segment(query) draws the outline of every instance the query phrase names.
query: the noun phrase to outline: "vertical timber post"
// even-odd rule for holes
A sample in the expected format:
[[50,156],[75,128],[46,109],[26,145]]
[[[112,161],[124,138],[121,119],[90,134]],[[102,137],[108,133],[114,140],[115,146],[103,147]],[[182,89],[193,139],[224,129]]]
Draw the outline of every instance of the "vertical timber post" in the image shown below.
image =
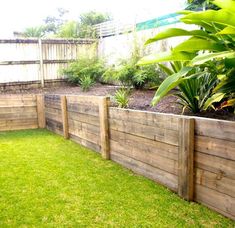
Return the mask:
[[66,96],[61,96],[61,108],[62,116],[63,132],[64,138],[67,139],[69,138],[68,124],[68,120],[67,105],[67,101]]
[[194,119],[185,117],[186,118],[180,118],[179,121],[179,144],[178,175],[178,192],[179,196],[189,201],[193,200],[194,188]]
[[39,53],[40,70],[40,73],[41,87],[44,87],[44,75],[43,60],[43,50],[42,45],[42,41],[39,37],[38,41]]
[[101,149],[101,153],[103,158],[108,160],[109,158],[110,160],[110,153],[109,136],[109,128],[108,115],[109,97],[102,97],[99,102],[99,109],[100,127],[100,131]]
[[36,95],[37,110],[38,120],[38,127],[41,128],[45,128],[45,110],[44,95]]

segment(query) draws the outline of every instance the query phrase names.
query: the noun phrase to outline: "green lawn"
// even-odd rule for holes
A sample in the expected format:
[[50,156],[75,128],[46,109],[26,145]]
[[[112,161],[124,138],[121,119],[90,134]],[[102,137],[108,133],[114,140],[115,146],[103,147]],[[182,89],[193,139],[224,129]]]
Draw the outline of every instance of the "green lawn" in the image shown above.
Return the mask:
[[82,226],[105,227],[109,226],[122,227],[207,227],[234,227],[235,223],[212,211],[203,206],[182,200],[169,190],[143,177],[134,174],[111,161],[104,161],[99,155],[72,142],[45,130],[29,130],[7,133],[0,133],[0,227],[78,227]]

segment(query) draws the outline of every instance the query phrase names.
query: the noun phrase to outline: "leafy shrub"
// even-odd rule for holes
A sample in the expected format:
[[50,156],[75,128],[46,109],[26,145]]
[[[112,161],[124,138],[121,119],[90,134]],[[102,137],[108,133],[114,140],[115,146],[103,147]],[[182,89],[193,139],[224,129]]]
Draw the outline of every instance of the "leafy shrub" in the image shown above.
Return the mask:
[[71,63],[67,68],[63,70],[63,74],[65,74],[69,82],[73,83],[74,84],[80,84],[83,79],[85,76],[90,78],[93,82],[98,82],[105,71],[104,62],[96,57],[90,58],[86,57],[82,57],[76,61]]
[[[172,89],[180,85],[184,81],[192,77],[191,72],[199,67],[204,75],[207,75],[205,71],[209,70],[209,73],[213,75],[216,70],[218,79],[221,79],[221,73],[226,80],[221,80],[219,88],[223,86],[227,90],[219,91],[218,89],[214,89],[205,107],[213,107],[213,103],[224,102],[225,99],[228,105],[234,106],[235,97],[234,92],[234,86],[229,86],[232,81],[231,71],[235,66],[235,4],[235,0],[215,0],[211,2],[220,9],[218,10],[208,10],[200,12],[183,11],[181,21],[187,24],[193,24],[201,27],[202,29],[188,31],[183,29],[171,28],[159,33],[154,37],[148,40],[146,43],[147,44],[173,37],[184,36],[189,36],[189,39],[181,43],[169,51],[144,57],[139,63],[141,65],[171,61],[184,61],[185,63],[183,68],[177,73],[172,74],[170,77],[166,78],[157,91],[153,100],[153,106]],[[204,54],[200,52],[204,50]],[[214,68],[210,66],[214,64]],[[219,65],[214,63],[219,62]]]
[[116,103],[117,103],[119,108],[124,108],[128,107],[129,100],[129,96],[130,92],[129,90],[125,88],[120,88],[122,89],[117,90],[113,98]]
[[80,80],[80,85],[82,89],[83,92],[85,92],[89,90],[95,83],[93,79],[88,75],[83,76]]
[[133,61],[133,59],[129,59],[131,60],[126,60],[121,62],[120,66],[119,66],[115,69],[114,67],[110,67],[103,75],[102,77],[105,82],[116,82],[114,81],[121,83],[122,86],[128,86],[133,87],[136,89],[142,89],[146,87],[148,87],[159,86],[161,82],[160,73],[156,65],[142,66],[141,67],[136,65],[137,61]]

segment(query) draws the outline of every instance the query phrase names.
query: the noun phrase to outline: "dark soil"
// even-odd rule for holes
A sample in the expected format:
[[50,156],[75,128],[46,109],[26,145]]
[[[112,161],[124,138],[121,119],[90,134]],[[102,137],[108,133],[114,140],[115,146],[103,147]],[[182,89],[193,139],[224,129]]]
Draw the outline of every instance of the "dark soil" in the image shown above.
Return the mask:
[[[155,91],[153,90],[132,90],[131,95],[129,101],[129,107],[127,108],[138,110],[145,110],[154,112],[169,113],[178,114],[182,114],[182,108],[177,102],[177,98],[171,95],[164,98],[154,107],[151,106],[151,101],[154,95]],[[84,95],[88,95],[105,96],[107,95],[112,97],[115,93],[116,90],[120,88],[119,86],[105,85],[98,84],[86,92],[83,92],[80,87],[76,86],[66,85],[68,86],[46,88],[40,89],[19,90],[13,91],[1,92],[1,94],[65,94]],[[222,110],[218,111],[210,111],[204,112],[197,114],[190,113],[189,111],[185,110],[184,115],[197,116],[209,118],[220,119],[235,121],[235,114]],[[117,105],[112,101],[111,104],[113,106]]]

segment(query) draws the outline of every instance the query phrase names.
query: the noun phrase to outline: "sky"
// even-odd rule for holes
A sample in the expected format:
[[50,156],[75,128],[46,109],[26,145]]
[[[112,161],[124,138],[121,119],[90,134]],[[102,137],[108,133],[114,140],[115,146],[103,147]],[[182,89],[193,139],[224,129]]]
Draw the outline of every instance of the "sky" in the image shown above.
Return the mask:
[[138,22],[158,17],[168,13],[172,13],[183,8],[185,0],[136,0],[115,0],[117,1],[109,0],[42,0],[38,1],[32,0],[10,0],[2,2],[0,10],[0,38],[8,38],[13,36],[13,31],[23,31],[27,27],[37,26],[43,24],[43,19],[50,15],[51,16],[55,15],[57,11],[57,8],[63,8],[69,11],[66,19],[77,20],[80,14],[91,10],[110,13],[115,19],[128,22],[137,21]]

